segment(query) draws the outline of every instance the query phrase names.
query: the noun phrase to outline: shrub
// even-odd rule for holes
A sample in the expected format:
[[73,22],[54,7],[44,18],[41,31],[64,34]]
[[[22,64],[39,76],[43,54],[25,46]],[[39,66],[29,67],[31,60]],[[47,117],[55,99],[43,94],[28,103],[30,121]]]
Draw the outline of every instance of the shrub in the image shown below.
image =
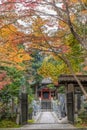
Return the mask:
[[34,123],[34,120],[32,119],[30,120],[28,120],[29,125],[30,124]]
[[76,120],[76,123],[81,124],[82,124],[82,119],[78,117]]
[[10,120],[5,120],[7,119],[0,121],[0,128],[16,128],[21,126],[18,125],[14,122]]
[[86,122],[87,124],[87,111],[83,110],[79,112],[78,117],[83,121],[81,122]]

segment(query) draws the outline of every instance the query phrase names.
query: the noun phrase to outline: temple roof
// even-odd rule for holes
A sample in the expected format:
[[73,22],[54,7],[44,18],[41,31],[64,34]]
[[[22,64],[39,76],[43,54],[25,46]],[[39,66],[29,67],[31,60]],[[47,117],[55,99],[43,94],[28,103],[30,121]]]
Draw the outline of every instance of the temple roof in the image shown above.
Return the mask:
[[41,83],[41,84],[45,84],[43,85],[48,84],[52,84],[53,83],[51,78],[44,78]]
[[48,90],[55,91],[56,88],[55,87],[53,88],[49,88],[45,86],[43,86],[39,88],[38,91],[44,90]]
[[[77,82],[75,78],[74,79],[73,75],[60,75],[58,79],[58,83],[60,84],[66,82],[66,83],[69,82]],[[80,81],[81,82],[87,82],[87,75],[76,75],[77,77]]]

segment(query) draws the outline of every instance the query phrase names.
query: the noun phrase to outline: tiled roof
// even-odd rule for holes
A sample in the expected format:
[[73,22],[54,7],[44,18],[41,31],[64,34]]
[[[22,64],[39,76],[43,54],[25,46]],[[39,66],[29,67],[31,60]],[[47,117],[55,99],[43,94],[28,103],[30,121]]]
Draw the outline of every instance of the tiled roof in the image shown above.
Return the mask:
[[[66,83],[69,82],[76,82],[76,79],[72,76],[74,75],[60,75],[58,79],[58,83],[61,84],[59,83],[66,82]],[[87,75],[76,75],[78,79],[82,82],[87,82]]]
[[41,83],[42,84],[49,84],[53,83],[51,79],[52,78],[44,78]]

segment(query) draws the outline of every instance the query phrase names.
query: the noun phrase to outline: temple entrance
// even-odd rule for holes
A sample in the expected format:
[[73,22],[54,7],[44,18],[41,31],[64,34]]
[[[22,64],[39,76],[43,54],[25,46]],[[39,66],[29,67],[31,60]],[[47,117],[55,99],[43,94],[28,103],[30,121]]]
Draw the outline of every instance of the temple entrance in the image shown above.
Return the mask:
[[[82,109],[81,108],[81,98],[82,94],[80,88],[79,89],[78,85],[72,76],[71,77],[69,76],[63,76],[59,78],[59,85],[61,85],[61,84],[65,86],[65,93],[57,93],[56,91],[56,87],[52,89],[47,87],[47,83],[45,81],[45,85],[44,82],[40,88],[39,88],[37,92],[38,98],[38,100],[34,101],[32,106],[33,110],[32,114],[32,118],[35,119],[38,114],[42,119],[42,115],[49,113],[47,114],[54,118],[54,116],[57,121],[57,123],[69,123],[74,124],[75,120],[75,119],[78,115],[78,110]],[[86,83],[87,77],[86,79],[81,77],[80,76],[81,83],[82,81],[82,84],[84,79],[84,84],[83,84],[85,88],[87,81]]]
[[[39,100],[34,101],[33,106],[34,109],[32,110],[34,111],[33,114],[33,118],[35,119],[37,115],[40,116],[39,120],[40,118],[39,122],[37,121],[34,123],[44,123],[42,124],[47,123],[68,123],[66,113],[66,95],[63,93],[64,94],[60,93],[60,95],[57,91],[57,87],[59,86],[55,86],[52,82],[52,81],[48,79],[44,79],[41,84],[41,87],[37,89],[37,97],[38,95],[37,99]],[[46,119],[44,120],[41,118],[45,118],[46,116]],[[49,87],[49,83],[50,85],[52,87]]]
[[49,99],[49,92],[43,92],[43,98],[45,99]]
[[[32,105],[33,109],[32,116],[33,121],[34,119],[34,124],[32,125],[31,125],[32,127],[28,126],[31,128],[34,128],[34,125],[35,124],[37,124],[38,128],[40,127],[38,126],[43,124],[44,129],[46,125],[46,127],[52,126],[50,127],[55,126],[57,129],[61,123],[62,127],[63,125],[65,130],[65,126],[71,126],[67,128],[73,128],[73,124],[75,123],[76,117],[78,117],[78,112],[81,108],[81,103],[85,102],[84,101],[82,96],[83,96],[81,91],[77,83],[73,77],[72,75],[64,75],[59,78],[59,84],[57,85],[64,85],[65,87],[65,93],[56,93],[56,88],[54,89],[47,88],[47,84],[43,85],[42,83],[42,87],[37,91],[38,99],[39,100],[34,100],[33,104]],[[86,88],[87,84],[87,76],[78,76],[78,77],[85,88]]]
[[41,103],[41,110],[44,111],[51,111],[52,109],[52,104],[50,100],[42,100]]
[[[58,85],[59,85],[58,87],[63,85],[65,88],[65,93],[61,94],[62,93],[57,93],[56,91],[56,89],[51,89],[47,88],[47,83],[45,82],[46,84],[42,84],[42,89],[41,87],[38,91],[40,94],[39,98],[41,102],[41,112],[46,112],[51,110],[52,113],[56,113],[53,115],[57,115],[54,117],[57,117],[58,121],[59,124],[59,122],[64,123],[65,123],[65,122],[61,122],[64,121],[62,120],[66,118],[66,124],[67,123],[74,124],[78,117],[79,113],[80,110],[85,109],[83,110],[87,109],[87,107],[85,107],[83,108],[85,101],[85,97],[84,97],[80,88],[76,81],[72,75],[61,75],[59,78]],[[87,75],[79,75],[77,76],[80,81],[84,87],[86,91],[87,89]],[[57,94],[56,96],[56,92]]]
[[[58,99],[54,99],[48,100],[50,99],[45,99],[34,101],[33,106],[34,110],[33,117],[33,119],[37,120],[34,122],[38,124],[39,123],[45,124],[48,123],[48,124],[51,123],[55,123],[53,124],[59,123],[59,124],[61,123],[66,124],[68,123],[66,113],[66,105],[65,100],[66,102],[65,98],[65,94],[59,94],[59,101]],[[38,120],[37,118],[38,116]]]

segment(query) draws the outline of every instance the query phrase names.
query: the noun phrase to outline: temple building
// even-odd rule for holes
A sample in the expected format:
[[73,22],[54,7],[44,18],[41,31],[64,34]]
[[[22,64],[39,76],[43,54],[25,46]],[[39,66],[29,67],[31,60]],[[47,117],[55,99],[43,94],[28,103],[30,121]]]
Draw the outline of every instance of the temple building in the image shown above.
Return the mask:
[[[56,88],[52,81],[50,78],[46,78],[44,79],[43,79],[41,83],[41,87],[39,88],[37,92],[38,94],[37,93],[38,98],[42,101],[41,102],[42,109],[47,109],[45,110],[50,109],[51,109],[51,102],[54,98],[56,95],[57,86]],[[48,85],[52,85],[55,87],[50,88],[49,86],[48,88]]]

